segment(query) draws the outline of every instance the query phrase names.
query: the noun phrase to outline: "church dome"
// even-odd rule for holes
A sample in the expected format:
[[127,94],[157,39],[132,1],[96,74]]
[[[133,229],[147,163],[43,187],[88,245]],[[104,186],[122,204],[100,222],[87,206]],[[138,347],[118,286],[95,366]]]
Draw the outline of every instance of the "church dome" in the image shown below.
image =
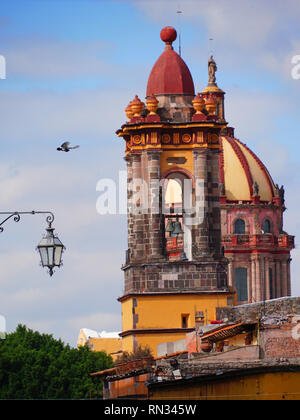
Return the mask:
[[166,44],[164,52],[160,56],[152,68],[148,81],[146,93],[147,97],[153,95],[179,94],[188,95],[195,95],[194,83],[190,72],[187,66],[181,57],[173,50],[172,43],[176,40],[177,34],[175,29],[171,27],[166,27],[162,29],[160,36],[162,40]]
[[239,140],[235,138],[227,136],[221,136],[221,148],[222,152],[220,156],[220,183],[224,185],[226,198],[229,201],[251,201],[251,198],[256,195],[259,196],[261,201],[271,202],[276,195],[276,187],[267,169],[257,156],[243,143]]

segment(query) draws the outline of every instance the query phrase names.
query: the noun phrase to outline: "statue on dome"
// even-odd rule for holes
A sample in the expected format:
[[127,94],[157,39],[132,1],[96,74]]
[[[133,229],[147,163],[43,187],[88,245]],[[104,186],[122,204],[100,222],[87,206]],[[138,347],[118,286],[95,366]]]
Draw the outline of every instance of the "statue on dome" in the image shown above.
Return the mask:
[[285,196],[284,198],[285,192],[283,184],[280,188],[278,184],[276,184],[275,192],[275,196],[281,198],[282,202],[286,201],[285,200]]
[[259,194],[259,186],[257,182],[255,181],[253,184],[253,188],[254,196],[258,196]]
[[211,83],[215,84],[216,80],[215,73],[217,71],[217,67],[216,63],[213,58],[213,56],[211,56],[208,61],[208,67],[209,83]]
[[283,202],[284,202],[284,195],[285,193],[284,186],[282,185],[279,190],[279,195]]

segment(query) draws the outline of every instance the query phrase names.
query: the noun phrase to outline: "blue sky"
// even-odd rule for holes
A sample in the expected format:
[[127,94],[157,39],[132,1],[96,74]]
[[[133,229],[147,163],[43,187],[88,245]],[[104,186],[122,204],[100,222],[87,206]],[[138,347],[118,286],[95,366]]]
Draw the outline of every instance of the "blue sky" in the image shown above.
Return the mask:
[[[226,118],[236,129],[236,136],[253,149],[266,165],[276,183],[285,185],[287,210],[285,214],[285,230],[296,236],[296,244],[300,235],[298,211],[299,195],[299,105],[300,81],[291,77],[291,57],[300,54],[300,3],[296,0],[276,0],[251,0],[114,1],[2,0],[0,12],[0,54],[6,58],[6,80],[0,80],[1,158],[0,163],[0,210],[52,210],[56,216],[54,226],[67,249],[64,255],[64,266],[50,279],[39,265],[39,258],[35,250],[46,225],[42,216],[24,216],[19,223],[9,222],[1,235],[0,252],[0,313],[6,317],[8,331],[13,331],[19,322],[75,345],[80,328],[113,331],[121,330],[121,308],[116,299],[123,292],[123,277],[120,268],[124,261],[126,245],[126,219],[124,215],[102,216],[96,213],[97,181],[102,178],[118,179],[118,171],[126,169],[123,159],[124,146],[114,133],[125,121],[124,109],[135,94],[144,99],[149,72],[163,49],[159,34],[162,27],[169,25],[179,27],[177,9],[181,9],[182,56],[191,70],[197,92],[207,84],[207,61],[211,47],[218,65],[217,82],[226,93]],[[300,268],[300,254],[297,248],[292,254],[292,293],[299,296],[300,290],[297,274]],[[68,154],[57,153],[56,148],[64,139],[80,145],[80,149]],[[178,51],[178,39],[174,46]],[[211,46],[208,38],[214,39]]]

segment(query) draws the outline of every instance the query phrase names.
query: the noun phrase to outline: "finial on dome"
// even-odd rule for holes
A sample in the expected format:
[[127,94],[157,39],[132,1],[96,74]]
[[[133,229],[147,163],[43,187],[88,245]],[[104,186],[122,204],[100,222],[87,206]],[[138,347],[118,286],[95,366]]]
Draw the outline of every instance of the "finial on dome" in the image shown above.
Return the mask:
[[172,44],[177,38],[177,34],[176,29],[170,26],[167,26],[163,28],[160,33],[161,40],[166,43],[166,49],[173,49]]
[[131,101],[131,110],[132,110],[135,117],[139,117],[145,106],[145,104],[139,99],[137,95],[135,95],[135,97],[133,101]]
[[146,99],[147,109],[151,115],[157,114],[156,113],[158,107],[158,104],[159,102],[155,96],[155,95],[152,94],[151,96]]
[[192,121],[202,121],[207,119],[207,117],[204,112],[205,110],[205,106],[206,104],[202,94],[198,93],[194,98],[192,101],[193,107],[196,112],[195,113],[192,117]]
[[126,108],[125,111],[126,115],[129,120],[131,120],[134,114],[132,109],[131,108],[131,101]]
[[202,114],[204,109],[205,109],[205,101],[202,95],[201,96],[199,92],[192,101],[194,109],[195,109],[197,115],[198,114]]
[[210,116],[213,115],[215,115],[217,107],[217,100],[215,96],[210,94],[205,100],[205,106],[207,111]]
[[153,95],[147,97],[146,101],[147,109],[149,112],[147,116],[146,117],[146,122],[158,122],[160,121],[160,117],[159,116],[156,112],[157,111],[159,102],[155,96],[155,95],[151,94]]

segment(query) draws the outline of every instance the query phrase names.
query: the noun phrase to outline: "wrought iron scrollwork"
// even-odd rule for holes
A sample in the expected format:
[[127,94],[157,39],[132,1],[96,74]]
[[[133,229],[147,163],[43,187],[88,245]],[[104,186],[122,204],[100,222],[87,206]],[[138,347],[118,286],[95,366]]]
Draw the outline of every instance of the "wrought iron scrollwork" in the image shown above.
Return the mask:
[[34,210],[30,212],[19,211],[11,212],[0,212],[0,215],[9,215],[5,219],[0,222],[0,233],[4,232],[3,224],[7,221],[12,218],[15,222],[19,222],[21,218],[21,215],[28,214],[34,215],[37,214],[49,214],[46,218],[46,222],[47,222],[50,229],[54,220],[54,215],[52,212],[48,211],[34,211]]

